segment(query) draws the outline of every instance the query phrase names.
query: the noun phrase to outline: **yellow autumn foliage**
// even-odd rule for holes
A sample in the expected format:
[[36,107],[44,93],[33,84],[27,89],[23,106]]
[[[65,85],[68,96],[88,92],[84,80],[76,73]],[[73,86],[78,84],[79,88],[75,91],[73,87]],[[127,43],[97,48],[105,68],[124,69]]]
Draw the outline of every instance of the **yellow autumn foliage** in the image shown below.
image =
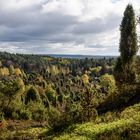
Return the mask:
[[86,74],[85,73],[82,77],[82,80],[84,84],[90,83],[89,82],[89,76]]
[[5,67],[4,68],[0,68],[0,75],[5,76],[9,75],[9,69]]
[[17,77],[18,76],[22,75],[22,73],[20,69],[19,68],[15,68],[14,73]]

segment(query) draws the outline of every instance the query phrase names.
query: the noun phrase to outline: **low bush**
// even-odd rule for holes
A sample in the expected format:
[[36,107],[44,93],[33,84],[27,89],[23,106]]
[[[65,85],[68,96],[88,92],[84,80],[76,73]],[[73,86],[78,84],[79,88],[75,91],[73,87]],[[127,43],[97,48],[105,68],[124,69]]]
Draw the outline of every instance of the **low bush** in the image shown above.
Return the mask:
[[27,104],[26,109],[30,111],[28,112],[31,112],[32,116],[32,119],[39,121],[42,121],[47,120],[48,114],[47,115],[47,110],[42,102],[31,101]]
[[103,102],[98,105],[97,109],[99,114],[102,113],[109,112],[107,111],[119,110],[123,108],[134,104],[140,102],[140,93],[139,95],[140,90],[140,86],[136,84],[132,85],[122,85],[119,90],[119,92],[117,92],[108,96]]
[[0,111],[0,121],[1,123],[4,119],[4,113]]
[[28,110],[21,110],[20,113],[20,119],[29,120],[33,119],[32,118],[32,113]]

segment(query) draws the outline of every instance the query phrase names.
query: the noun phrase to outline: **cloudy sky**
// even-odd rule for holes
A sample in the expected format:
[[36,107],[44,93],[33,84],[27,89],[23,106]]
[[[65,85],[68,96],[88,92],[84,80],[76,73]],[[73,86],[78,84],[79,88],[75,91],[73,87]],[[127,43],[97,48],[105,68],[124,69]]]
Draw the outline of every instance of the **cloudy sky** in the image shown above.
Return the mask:
[[0,0],[0,51],[6,51],[14,53],[21,53],[44,54],[75,54],[98,55],[118,55],[119,34],[119,27],[126,5],[131,2],[137,14],[140,8],[140,0]]

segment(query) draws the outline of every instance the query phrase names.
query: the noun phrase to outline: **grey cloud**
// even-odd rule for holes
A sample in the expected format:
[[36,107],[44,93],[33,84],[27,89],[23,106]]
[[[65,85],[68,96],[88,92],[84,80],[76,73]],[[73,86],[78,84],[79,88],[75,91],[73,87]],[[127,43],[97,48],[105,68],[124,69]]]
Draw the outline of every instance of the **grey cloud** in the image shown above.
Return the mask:
[[77,26],[75,26],[74,31],[73,29],[74,33],[79,34],[96,34],[101,33],[106,31],[111,30],[118,26],[120,22],[121,18],[120,16],[113,14],[109,14],[108,16],[103,19],[99,18],[97,18],[91,21],[87,22],[79,23],[79,25]]
[[[11,18],[7,19],[7,20],[5,23],[0,21],[0,24],[6,26],[6,31],[1,34],[0,32],[0,40],[13,41],[17,41],[34,40],[44,40],[48,38],[54,34],[59,36],[60,34],[67,33],[70,26],[77,23],[77,21],[76,17],[72,16],[66,16],[57,14],[45,15],[40,14],[35,17],[30,17],[30,19],[29,19],[22,17],[26,22],[27,23],[21,22],[23,21],[19,22],[16,21],[20,19],[18,18],[13,18],[13,20],[11,24]],[[4,26],[0,26],[0,29],[4,28],[2,27]],[[12,25],[12,23],[15,26],[14,28]]]
[[[65,15],[61,13],[51,12],[53,13],[43,13],[41,12],[42,8],[42,2],[40,5],[36,5],[32,7],[29,7],[25,9],[21,9],[16,11],[8,11],[0,10],[0,41],[3,42],[8,42],[8,43],[13,45],[14,50],[14,46],[19,53],[22,49],[26,52],[41,52],[48,51],[49,47],[48,43],[53,43],[51,44],[60,43],[70,43],[81,44],[86,42],[86,39],[92,36],[94,38],[97,34],[109,31],[110,30],[116,28],[118,25],[120,21],[120,17],[116,15],[112,14],[109,15],[105,18],[100,18],[90,21],[83,22],[79,20],[79,17],[67,15]],[[95,45],[91,45],[87,46],[89,48],[100,48],[103,46],[99,44]],[[5,47],[6,49],[6,46],[0,46],[1,49]],[[8,51],[8,46],[7,49]]]
[[103,48],[108,46],[104,46],[100,44],[95,44],[91,45],[87,45],[88,48]]

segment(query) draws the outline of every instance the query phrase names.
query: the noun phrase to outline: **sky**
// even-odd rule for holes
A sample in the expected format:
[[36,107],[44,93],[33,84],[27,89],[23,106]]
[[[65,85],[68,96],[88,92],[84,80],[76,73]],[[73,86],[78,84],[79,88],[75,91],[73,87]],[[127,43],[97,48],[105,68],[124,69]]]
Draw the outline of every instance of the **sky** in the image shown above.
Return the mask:
[[140,0],[0,0],[0,51],[5,51],[13,53],[43,54],[71,54],[94,55],[119,55],[119,42],[120,34],[119,29],[123,15],[123,13],[128,3],[132,3],[136,14],[139,13],[140,5]]

